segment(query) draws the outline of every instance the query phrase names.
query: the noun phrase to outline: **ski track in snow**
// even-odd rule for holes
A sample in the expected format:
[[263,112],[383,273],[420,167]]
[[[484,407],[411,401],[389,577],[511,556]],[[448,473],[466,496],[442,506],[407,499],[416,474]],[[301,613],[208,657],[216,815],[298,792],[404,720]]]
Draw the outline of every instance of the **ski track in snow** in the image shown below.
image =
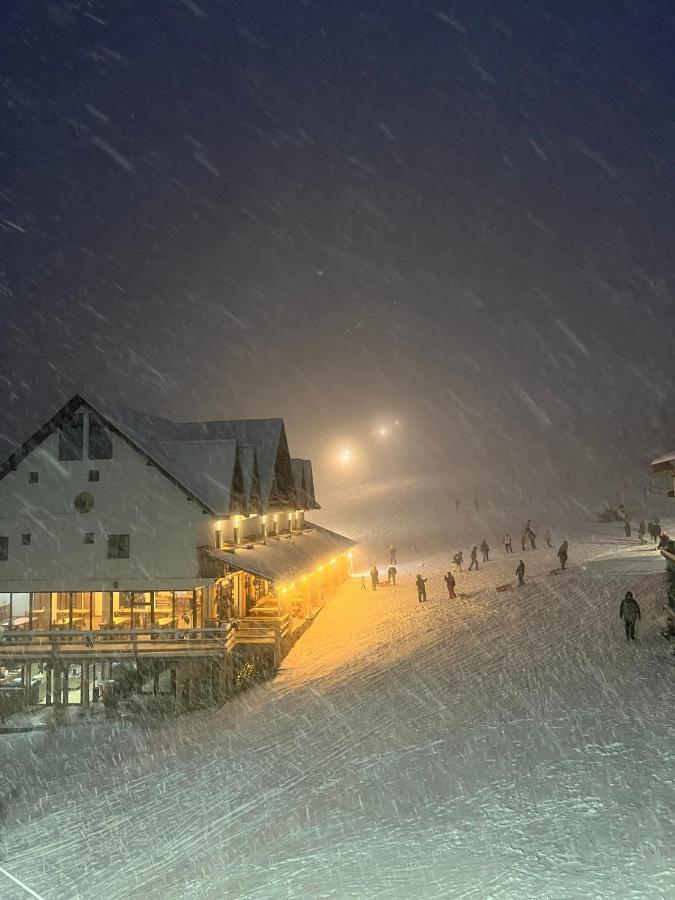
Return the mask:
[[[411,898],[656,898],[673,896],[673,716],[671,647],[657,634],[664,597],[662,562],[652,549],[589,534],[571,546],[571,569],[554,576],[555,551],[527,552],[526,586],[499,594],[496,585],[512,580],[519,553],[507,558],[495,547],[493,563],[457,577],[462,599],[448,601],[442,579],[451,553],[431,553],[399,566],[399,585],[372,593],[354,579],[327,606],[284,661],[276,678],[217,709],[146,727],[99,724],[1,738],[4,815],[0,864],[45,900],[148,898]],[[626,645],[618,612],[620,598],[630,586],[643,608],[637,644]],[[416,603],[413,575],[421,568],[429,578],[427,605]],[[13,900],[27,895],[9,881],[0,882],[0,896]]]

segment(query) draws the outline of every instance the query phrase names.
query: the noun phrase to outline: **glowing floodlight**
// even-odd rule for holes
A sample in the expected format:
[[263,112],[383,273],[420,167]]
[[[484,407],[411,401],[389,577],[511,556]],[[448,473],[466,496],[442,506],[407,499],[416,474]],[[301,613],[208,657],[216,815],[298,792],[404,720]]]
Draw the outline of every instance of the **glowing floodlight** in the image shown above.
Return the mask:
[[339,459],[340,463],[344,466],[348,465],[353,462],[354,458],[354,454],[352,450],[348,447],[342,449],[339,454]]

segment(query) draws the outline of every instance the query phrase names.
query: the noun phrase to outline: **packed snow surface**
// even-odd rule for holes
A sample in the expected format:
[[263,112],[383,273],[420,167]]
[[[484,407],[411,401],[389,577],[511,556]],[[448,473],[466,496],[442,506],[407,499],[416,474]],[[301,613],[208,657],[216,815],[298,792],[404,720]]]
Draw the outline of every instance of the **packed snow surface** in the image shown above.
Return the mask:
[[[426,554],[402,545],[397,586],[363,591],[358,574],[332,599],[284,661],[278,677],[219,708],[146,727],[105,723],[1,738],[4,834],[0,849],[0,866],[46,900],[230,898],[514,898],[663,898],[675,896],[672,661],[670,645],[658,635],[664,599],[663,561],[652,548],[619,536],[617,526],[598,526],[596,532],[570,534],[570,569],[554,575],[555,549],[521,552],[515,532],[513,557],[494,545],[490,564],[457,575],[458,600],[449,600],[442,578],[456,547]],[[625,590],[633,590],[643,610],[636,643],[627,643],[618,611]],[[0,873],[0,895],[8,900],[31,896]],[[527,565],[525,586],[497,592],[496,586],[516,582],[514,570],[521,556]],[[369,559],[366,545],[355,561],[365,572],[376,561],[384,578],[389,558]],[[418,604],[413,579],[419,570],[427,577],[428,603]]]

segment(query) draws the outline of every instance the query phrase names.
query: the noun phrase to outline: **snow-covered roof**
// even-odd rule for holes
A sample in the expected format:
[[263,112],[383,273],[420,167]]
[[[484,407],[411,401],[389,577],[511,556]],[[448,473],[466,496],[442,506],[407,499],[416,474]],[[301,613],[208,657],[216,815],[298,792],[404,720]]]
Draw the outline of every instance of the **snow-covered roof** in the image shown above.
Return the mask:
[[229,440],[195,441],[181,441],[165,442],[161,444],[161,459],[169,470],[197,496],[205,500],[209,506],[218,513],[227,514],[232,510],[234,475],[237,458],[237,441]]
[[667,464],[671,464],[675,468],[675,451],[672,451],[652,461],[651,464],[652,467],[660,466],[664,466]]
[[[83,406],[102,419],[166,476],[215,516],[236,512],[261,511],[272,506],[298,506],[296,488],[283,419],[226,420],[203,422],[176,422],[140,411],[98,401],[91,402],[80,395],[76,395],[0,465],[0,479],[11,470],[52,432]],[[305,491],[313,496],[313,482]]]
[[355,542],[341,535],[319,526],[307,523],[308,530],[289,536],[267,538],[265,543],[257,543],[248,548],[244,546],[229,550],[208,548],[205,552],[207,556],[242,571],[250,573],[277,583],[287,582],[315,570],[320,566],[330,564],[331,559],[355,546]]

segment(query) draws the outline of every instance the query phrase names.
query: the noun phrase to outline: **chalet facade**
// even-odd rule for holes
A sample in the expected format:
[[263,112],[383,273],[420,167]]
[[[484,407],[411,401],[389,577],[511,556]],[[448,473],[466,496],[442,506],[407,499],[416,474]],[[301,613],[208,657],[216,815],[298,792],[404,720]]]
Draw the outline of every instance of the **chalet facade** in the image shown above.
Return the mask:
[[317,507],[310,460],[291,457],[282,419],[179,423],[135,411],[112,408],[76,395],[0,466],[0,693],[8,705],[90,704],[115,687],[115,673],[122,673],[135,692],[172,694],[185,708],[219,700],[230,691],[245,650],[270,653],[277,664],[286,647],[350,570],[350,540],[312,524],[304,517]]

